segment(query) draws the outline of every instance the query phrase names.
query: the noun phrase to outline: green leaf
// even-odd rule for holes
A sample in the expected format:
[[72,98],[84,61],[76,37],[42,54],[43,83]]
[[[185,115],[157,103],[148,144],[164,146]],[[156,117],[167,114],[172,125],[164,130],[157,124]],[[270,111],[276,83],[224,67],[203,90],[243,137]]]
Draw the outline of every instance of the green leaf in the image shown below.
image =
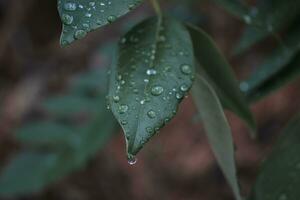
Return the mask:
[[300,185],[300,142],[300,116],[298,115],[287,127],[283,132],[282,137],[279,138],[277,145],[275,145],[273,153],[264,162],[260,173],[256,181],[252,195],[251,200],[272,200],[277,199],[282,200],[289,199],[294,200],[299,199],[300,195],[299,185]]
[[235,77],[231,67],[226,60],[222,54],[216,46],[210,36],[200,29],[191,25],[187,25],[189,30],[193,41],[194,47],[195,55],[200,65],[199,72],[202,75],[206,75],[206,77],[211,83],[222,101],[223,106],[229,109],[235,113],[239,116],[254,130],[255,130],[256,125],[246,100],[239,88],[239,84]]
[[63,116],[69,116],[77,113],[88,112],[90,113],[95,111],[95,107],[97,107],[99,102],[95,101],[95,99],[90,98],[82,96],[68,95],[69,96],[64,95],[66,96],[54,97],[46,99],[43,103],[43,107],[49,112],[56,115]]
[[113,65],[110,84],[109,99],[112,111],[124,130],[126,137],[128,157],[136,155],[146,142],[167,122],[175,115],[179,104],[188,91],[192,84],[194,73],[194,58],[191,39],[187,30],[182,24],[170,18],[152,18],[143,22],[135,27],[121,39],[119,46],[118,59]]
[[[28,124],[20,128],[17,132],[17,139],[24,144],[30,144],[30,152],[26,150],[17,154],[3,170],[0,177],[0,196],[8,197],[13,196],[20,196],[30,194],[37,192],[44,188],[48,185],[60,179],[81,167],[99,150],[105,145],[114,132],[117,124],[112,115],[106,108],[104,95],[97,95],[92,98],[98,104],[94,104],[94,114],[83,124],[73,124],[70,122],[66,124],[58,123],[56,119],[50,119],[34,123]],[[104,86],[106,82],[105,78],[98,77],[98,83]],[[81,76],[86,78],[89,73],[86,73]],[[105,91],[97,91],[102,93]],[[100,71],[105,74],[103,70]],[[80,77],[78,80],[82,80]]]
[[201,76],[197,76],[196,80],[192,89],[192,95],[197,108],[199,111],[208,138],[218,163],[220,166],[226,178],[232,189],[237,200],[241,200],[241,199],[236,171],[234,153],[234,146],[231,133],[231,130],[218,97],[212,86],[203,78]]
[[247,95],[247,98],[249,102],[254,102],[261,99],[267,95],[275,91],[285,85],[291,82],[300,76],[300,54],[297,54],[296,58],[291,62],[283,68],[276,73],[271,76],[266,80],[258,85],[257,84],[255,88],[249,87],[246,82],[242,82],[241,84],[246,86],[247,91],[246,89],[245,91]]
[[61,45],[65,46],[78,39],[81,39],[86,36],[87,33],[112,22],[129,12],[140,4],[142,0],[104,0],[58,0],[58,9],[61,19],[63,23],[63,29],[61,37]]
[[234,15],[239,18],[242,18],[243,20],[243,17],[248,15],[249,11],[249,7],[244,1],[236,0],[214,0],[217,4],[221,6],[225,9],[230,13]]
[[75,134],[76,131],[65,125],[56,123],[54,122],[41,121],[39,122],[31,123],[24,126],[18,130],[17,129],[16,136],[17,140],[22,143],[34,146],[45,146],[56,147],[61,148],[77,146],[80,142],[78,135]]
[[275,49],[266,59],[258,69],[251,75],[249,79],[241,83],[241,88],[247,95],[248,100],[251,102],[256,101],[267,95],[287,83],[295,79],[299,74],[299,54],[300,36],[299,38],[300,31],[299,26],[293,26],[285,35],[283,41],[284,46],[280,46]]
[[253,8],[250,12],[245,21],[247,21],[250,26],[245,29],[244,33],[239,42],[239,43],[235,49],[235,53],[240,53],[246,50],[253,45],[258,42],[265,38],[271,34],[276,35],[276,33],[289,25],[299,16],[300,6],[300,1],[296,1],[290,0],[286,1],[278,0],[271,0],[267,1],[261,1],[264,3],[260,3],[257,8]]
[[9,165],[4,168],[0,180],[0,192],[1,196],[9,196],[12,194],[23,194],[29,191],[36,192],[49,181],[52,179],[51,175],[52,171],[57,163],[58,157],[56,154],[48,153],[25,152],[18,155],[11,161]]

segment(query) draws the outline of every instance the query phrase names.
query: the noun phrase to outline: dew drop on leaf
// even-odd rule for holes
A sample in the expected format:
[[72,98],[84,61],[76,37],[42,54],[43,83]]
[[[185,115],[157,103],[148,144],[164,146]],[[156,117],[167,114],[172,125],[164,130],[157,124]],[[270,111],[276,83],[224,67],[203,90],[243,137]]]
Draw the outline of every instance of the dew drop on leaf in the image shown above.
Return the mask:
[[192,69],[190,65],[185,64],[181,66],[181,70],[182,72],[183,73],[187,75],[191,74],[192,73]]
[[151,94],[155,96],[158,96],[162,94],[164,90],[164,88],[160,86],[154,86],[151,90]]

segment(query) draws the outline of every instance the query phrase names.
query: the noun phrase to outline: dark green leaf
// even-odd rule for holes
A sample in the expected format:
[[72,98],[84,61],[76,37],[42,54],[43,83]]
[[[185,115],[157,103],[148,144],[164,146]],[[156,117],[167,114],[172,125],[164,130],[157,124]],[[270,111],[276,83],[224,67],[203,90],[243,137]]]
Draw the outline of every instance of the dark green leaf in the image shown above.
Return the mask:
[[211,85],[203,78],[198,75],[192,89],[192,94],[193,98],[201,117],[208,138],[212,149],[221,168],[224,174],[232,189],[237,200],[241,200],[241,199],[236,172],[235,162],[234,155],[234,147],[231,132],[231,130],[218,97]]
[[258,85],[254,88],[249,87],[246,82],[241,83],[241,84],[246,86],[247,91],[246,89],[247,98],[249,102],[253,102],[258,100],[275,91],[286,84],[294,80],[298,77],[300,76],[300,54],[298,54],[295,59],[283,68],[276,73],[271,76],[259,85]]
[[57,163],[58,157],[56,154],[50,154],[30,152],[26,152],[18,155],[11,161],[9,165],[4,168],[0,180],[0,194],[3,196],[9,196],[13,194],[23,194],[29,191],[36,192],[42,188],[51,178],[49,175],[51,175],[51,172]]
[[62,148],[77,146],[80,142],[78,135],[75,134],[76,131],[71,129],[68,126],[52,122],[42,121],[40,122],[32,123],[24,126],[19,129],[16,134],[16,138],[17,138],[19,142],[35,146],[49,146],[53,147],[53,146]]
[[251,26],[247,27],[240,41],[235,50],[236,53],[240,53],[244,51],[254,44],[260,41],[265,38],[271,34],[275,34],[279,31],[291,24],[300,14],[300,1],[296,1],[290,0],[286,1],[278,0],[271,0],[267,1],[261,1],[264,3],[259,4],[257,8],[253,8],[250,12],[248,16],[246,16],[246,20]]
[[[31,148],[31,152],[26,151],[18,154],[12,160],[4,169],[0,177],[0,196],[19,196],[29,194],[39,191],[48,185],[77,169],[85,164],[97,151],[103,147],[114,132],[116,127],[116,122],[111,114],[106,108],[104,95],[97,95],[92,99],[98,104],[94,104],[94,114],[83,126],[80,124],[61,124],[54,121],[40,121],[39,123],[26,125],[18,130],[17,138],[22,142],[26,144],[34,144]],[[99,76],[98,83],[105,85],[106,81]],[[55,148],[47,148],[47,147],[55,145]],[[86,73],[82,76],[85,77]]]
[[113,64],[111,78],[109,99],[113,113],[123,127],[126,137],[128,156],[136,155],[146,142],[168,121],[175,115],[178,106],[182,99],[187,93],[192,84],[194,73],[194,58],[191,39],[188,32],[184,26],[175,20],[168,18],[153,18],[143,22],[131,30],[120,42],[117,63]]
[[248,15],[249,11],[249,7],[244,1],[236,0],[214,0],[216,3],[224,8],[230,13],[234,15],[239,18],[243,18],[244,16]]
[[284,37],[283,42],[284,46],[281,46],[274,50],[271,54],[258,69],[258,70],[253,73],[249,79],[241,83],[241,88],[247,95],[249,101],[255,101],[267,95],[271,92],[289,82],[295,79],[299,74],[299,53],[297,54],[299,50],[300,40],[299,36],[300,32],[299,26],[294,26],[291,30],[290,29]]
[[275,147],[273,153],[269,157],[263,164],[261,171],[256,181],[252,195],[251,200],[272,200],[276,199],[281,200],[295,200],[299,199],[300,195],[299,185],[300,185],[300,142],[300,116],[299,116],[290,123],[284,132],[282,136]]
[[120,17],[124,15],[137,6],[143,1],[141,0],[88,0],[58,0],[58,9],[61,19],[63,23],[63,29],[61,39],[61,45],[64,46],[69,44],[77,39],[81,39],[86,36],[87,33],[105,25],[111,23]]
[[68,96],[64,96],[48,98],[43,104],[43,107],[49,112],[59,116],[69,116],[73,114],[84,112],[88,112],[90,113],[96,111],[94,107],[97,107],[99,102],[95,101],[95,99],[87,98],[89,97],[77,96],[70,95]]
[[201,75],[206,75],[206,78],[209,79],[222,101],[223,106],[233,111],[245,121],[254,130],[256,126],[250,110],[244,96],[240,91],[238,82],[236,79],[231,67],[226,60],[219,50],[215,45],[212,39],[205,32],[198,28],[190,25],[188,27],[193,41],[194,47],[195,55],[200,65],[199,71]]

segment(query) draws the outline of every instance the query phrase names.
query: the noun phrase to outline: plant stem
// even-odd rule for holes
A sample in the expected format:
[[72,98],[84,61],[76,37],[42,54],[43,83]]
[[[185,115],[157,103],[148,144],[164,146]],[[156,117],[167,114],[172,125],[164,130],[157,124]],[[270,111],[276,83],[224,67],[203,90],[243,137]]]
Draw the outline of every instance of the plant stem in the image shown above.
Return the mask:
[[160,6],[158,2],[158,0],[150,0],[151,3],[157,15],[160,17],[162,16],[162,12]]

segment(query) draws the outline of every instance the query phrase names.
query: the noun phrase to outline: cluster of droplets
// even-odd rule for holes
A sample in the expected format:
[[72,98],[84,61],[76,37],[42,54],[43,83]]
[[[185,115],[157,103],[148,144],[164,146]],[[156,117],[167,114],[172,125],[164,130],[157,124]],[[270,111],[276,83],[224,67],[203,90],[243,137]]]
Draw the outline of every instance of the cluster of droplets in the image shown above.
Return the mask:
[[[123,10],[116,13],[112,14],[115,10],[113,9],[114,5],[113,6],[113,1],[109,0],[105,0],[95,1],[97,0],[88,1],[85,3],[79,3],[75,1],[67,0],[59,0],[58,4],[61,9],[61,19],[64,25],[65,25],[64,32],[66,35],[70,30],[73,34],[73,39],[81,39],[85,37],[89,31],[95,29],[108,23],[112,23],[120,16],[131,10],[141,3],[141,0],[137,0],[125,1],[118,2],[120,8],[123,4]],[[64,45],[68,44],[70,39],[66,40],[63,40],[62,43]]]

